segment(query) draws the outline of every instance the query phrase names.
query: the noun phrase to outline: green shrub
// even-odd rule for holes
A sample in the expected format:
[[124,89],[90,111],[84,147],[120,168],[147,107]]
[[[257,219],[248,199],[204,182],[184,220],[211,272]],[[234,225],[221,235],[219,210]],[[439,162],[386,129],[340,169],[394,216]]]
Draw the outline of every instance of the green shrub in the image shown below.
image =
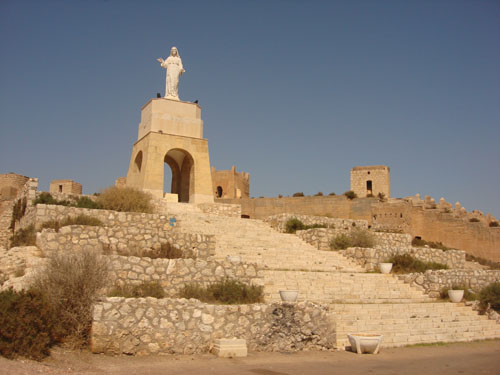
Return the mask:
[[480,291],[479,295],[480,305],[482,309],[487,309],[488,305],[497,312],[500,312],[500,282],[495,282],[485,287]]
[[10,358],[21,356],[37,360],[41,360],[50,354],[50,347],[60,341],[60,335],[58,329],[58,324],[57,315],[53,308],[45,299],[42,293],[34,291],[23,291],[17,292],[11,289],[0,292],[0,354],[5,357]]
[[54,198],[53,198],[51,194],[47,192],[43,192],[35,199],[34,204],[34,205],[41,204],[46,204],[53,205],[57,204],[58,201]]
[[78,198],[74,205],[76,207],[81,208],[96,209],[100,209],[102,208],[100,204],[86,196],[83,196]]
[[201,286],[197,284],[188,284],[181,290],[180,295],[181,298],[193,298],[198,299],[203,302],[211,303],[232,304],[250,304],[263,302],[263,286],[249,285],[233,279],[226,279],[221,281],[211,284],[206,287]]
[[416,273],[414,272],[422,273],[428,270],[448,269],[448,266],[444,264],[433,262],[425,262],[415,258],[409,254],[403,254],[401,255],[394,255],[389,258],[388,263],[393,263],[393,273]]
[[304,193],[302,192],[297,192],[292,195],[294,197],[304,197]]
[[338,235],[332,240],[331,240],[329,245],[332,250],[341,250],[346,249],[350,247],[352,247],[352,242],[350,237],[346,234],[343,233]]
[[498,221],[492,221],[489,223],[489,227],[499,227],[500,223],[499,225]]
[[13,207],[11,222],[9,228],[10,229],[14,230],[15,228],[15,223],[22,218],[25,214],[27,206],[27,198],[25,197],[17,200]]
[[335,192],[331,192],[330,194],[329,192],[329,196],[334,196],[337,194]]
[[29,225],[29,226],[19,230],[14,233],[10,238],[10,247],[23,246],[32,246],[36,245],[36,233],[34,225]]
[[339,250],[346,249],[350,247],[355,247],[370,248],[374,247],[376,242],[375,238],[371,232],[365,229],[359,229],[357,228],[346,234],[343,233],[338,235],[331,241],[329,245],[332,250]]
[[476,218],[473,218],[469,219],[469,222],[480,222],[480,220]]
[[321,192],[319,192],[314,195],[316,196],[323,196],[323,193]]
[[500,270],[500,262],[496,262],[486,259],[472,255],[473,254],[466,253],[466,260],[469,261],[473,261],[477,262],[482,265],[486,266],[492,269]]
[[411,241],[412,246],[417,247],[423,247],[427,246],[431,248],[438,249],[440,249],[444,251],[450,250],[450,248],[444,245],[440,242],[427,241],[416,237]]
[[113,186],[104,190],[97,198],[97,203],[104,209],[126,212],[137,212],[150,213],[153,211],[151,203],[151,194],[129,187],[117,187]]
[[111,291],[107,294],[110,297],[142,298],[149,297],[160,298],[164,298],[165,294],[164,290],[158,281],[154,281],[152,282],[145,282],[141,284],[137,285],[115,285]]
[[108,278],[108,265],[106,260],[95,251],[87,250],[81,250],[74,252],[63,252],[51,254],[44,267],[40,270],[32,281],[31,289],[41,292],[53,310],[57,312],[58,328],[67,343],[77,347],[85,346],[89,341],[92,318],[92,304],[96,301],[99,291],[106,285]]
[[353,199],[357,198],[357,194],[354,191],[350,190],[345,192],[344,191],[344,195],[350,200],[354,200]]

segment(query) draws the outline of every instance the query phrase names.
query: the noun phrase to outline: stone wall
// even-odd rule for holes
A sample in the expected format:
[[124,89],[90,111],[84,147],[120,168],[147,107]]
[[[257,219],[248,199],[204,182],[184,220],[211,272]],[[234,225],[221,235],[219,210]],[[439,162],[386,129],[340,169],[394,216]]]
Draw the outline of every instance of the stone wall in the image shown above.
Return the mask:
[[51,229],[45,229],[37,235],[37,246],[47,253],[57,250],[68,251],[75,251],[88,248],[95,248],[109,252],[130,252],[159,247],[161,243],[169,243],[182,250],[185,256],[205,259],[215,254],[215,237],[211,235],[184,233],[169,225],[165,228],[151,227],[139,228],[132,226],[117,225],[108,227],[88,226],[76,226],[64,226],[57,232]]
[[72,180],[66,179],[61,180],[54,180],[50,182],[49,190],[51,194],[58,193],[81,195],[82,193],[82,185]]
[[235,305],[209,305],[193,299],[161,299],[149,298],[127,299],[114,296],[94,305],[91,345],[91,349],[94,353],[147,355],[151,354],[176,353],[187,354],[209,352],[217,338],[235,338],[246,339],[249,350],[268,351],[295,351],[307,349],[333,349],[335,338],[327,307],[311,303],[283,304],[279,303],[269,304]]
[[384,262],[389,259],[392,255],[396,255],[409,254],[422,261],[429,262],[435,262],[445,264],[452,269],[463,269],[465,265],[465,252],[458,250],[453,250],[443,251],[439,249],[410,247],[412,248],[386,248],[382,249],[378,248],[350,248],[338,251],[343,255],[354,260],[359,264],[363,266],[368,270],[373,270],[377,268],[379,263]]
[[0,201],[0,248],[3,247],[7,248],[8,246],[9,239],[12,235],[12,230],[11,232],[10,226],[12,218],[12,211],[14,204],[15,200],[7,200],[5,201]]
[[258,285],[263,285],[263,277],[256,264],[250,264],[239,262],[217,261],[194,259],[153,259],[145,257],[129,257],[114,255],[109,256],[110,264],[110,276],[111,284],[116,284],[120,285],[129,284],[135,285],[145,282],[157,281],[162,285],[168,297],[177,297],[182,288],[188,284],[193,283],[205,286],[211,283],[222,280],[226,278],[237,279],[244,283]]
[[97,218],[102,221],[105,226],[133,227],[141,231],[146,229],[167,230],[172,226],[181,227],[180,220],[170,221],[176,217],[172,216],[156,214],[121,212],[107,210],[80,208],[55,205],[38,204],[34,209],[34,213],[29,224],[34,224],[39,228],[42,223],[52,220],[60,220],[66,217],[75,217],[81,215],[85,215]]
[[281,232],[285,232],[286,223],[289,219],[296,218],[306,225],[311,225],[316,224],[325,225],[333,229],[340,231],[348,231],[355,227],[364,229],[368,228],[368,223],[363,220],[342,219],[319,216],[314,216],[290,214],[285,213],[283,214],[274,215],[264,219],[265,222],[269,223],[271,227]]
[[430,270],[423,273],[414,273],[397,276],[405,282],[424,289],[431,297],[439,297],[440,291],[444,288],[452,288],[452,286],[464,286],[478,292],[484,287],[495,282],[500,282],[500,270]]
[[231,170],[216,170],[215,167],[211,167],[212,183],[215,198],[249,198],[249,180],[250,176],[249,173],[243,172],[237,172],[234,165]]
[[205,213],[221,216],[233,217],[240,218],[241,216],[241,205],[237,204],[210,203],[204,203],[196,205]]
[[[358,226],[354,227],[348,223],[345,223],[342,227],[336,228],[317,228],[306,230],[296,232],[296,235],[304,241],[314,246],[320,250],[330,250],[330,242],[336,237],[341,234],[347,234],[354,228],[358,228]],[[406,234],[377,232],[371,232],[375,239],[375,248],[391,249],[392,248],[400,248],[409,249],[411,246],[411,236]]]

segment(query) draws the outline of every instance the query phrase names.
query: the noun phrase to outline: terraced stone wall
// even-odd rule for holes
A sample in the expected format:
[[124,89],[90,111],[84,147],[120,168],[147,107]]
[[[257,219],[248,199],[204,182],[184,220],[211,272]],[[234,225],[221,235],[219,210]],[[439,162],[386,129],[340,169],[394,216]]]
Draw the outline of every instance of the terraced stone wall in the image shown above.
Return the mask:
[[165,353],[176,353],[187,354],[209,352],[216,338],[234,338],[247,339],[247,345],[250,350],[263,351],[295,351],[311,349],[333,349],[335,337],[328,307],[307,302],[291,304],[213,305],[206,304],[194,299],[160,299],[150,298],[127,299],[120,297],[106,298],[94,306],[91,345],[91,350],[95,353],[143,355]]
[[432,297],[438,297],[442,288],[451,288],[454,286],[463,286],[478,291],[490,284],[496,282],[500,282],[500,270],[430,270],[423,273],[414,273],[402,275],[397,275],[401,280],[412,285],[421,287]]
[[368,270],[373,270],[377,268],[379,263],[387,261],[391,256],[396,255],[409,254],[420,260],[427,262],[433,262],[445,264],[451,269],[463,269],[465,265],[465,252],[460,250],[450,250],[444,251],[439,249],[411,247],[409,248],[386,248],[382,249],[376,248],[347,248],[349,249],[339,251],[342,255],[354,259],[359,264],[363,266]]
[[263,285],[263,275],[256,264],[252,264],[237,262],[215,261],[196,259],[153,259],[146,257],[129,257],[113,255],[109,257],[110,263],[110,279],[112,285],[116,284],[121,285],[128,284],[135,285],[145,282],[157,281],[162,285],[168,297],[177,297],[182,288],[190,283],[194,283],[205,286],[211,283],[219,281],[227,278],[236,279],[246,284]]
[[205,258],[215,254],[215,237],[211,235],[184,233],[173,227],[159,223],[156,227],[124,226],[121,222],[120,225],[99,227],[95,226],[82,226],[78,225],[61,227],[58,233],[51,229],[45,229],[37,235],[37,246],[47,253],[55,250],[74,251],[89,248],[96,248],[107,253],[124,253],[160,247],[161,243],[168,243],[181,250],[186,257]]
[[296,218],[306,225],[324,225],[332,229],[348,231],[354,228],[368,229],[368,222],[364,220],[357,220],[332,218],[321,216],[298,215],[294,214],[285,213],[267,217],[263,220],[271,225],[271,227],[281,232],[285,232],[286,224],[289,219]]

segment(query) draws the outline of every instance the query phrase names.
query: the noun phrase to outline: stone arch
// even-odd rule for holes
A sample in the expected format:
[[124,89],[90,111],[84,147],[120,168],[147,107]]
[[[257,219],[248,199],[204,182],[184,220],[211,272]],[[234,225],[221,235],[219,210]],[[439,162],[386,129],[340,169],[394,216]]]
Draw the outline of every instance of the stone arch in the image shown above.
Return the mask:
[[194,182],[195,180],[194,175],[195,171],[194,164],[194,160],[190,153],[185,150],[176,148],[170,150],[165,154],[164,161],[171,169],[172,174],[171,189],[171,194],[178,194],[178,202],[189,202],[194,190]]
[[141,171],[142,165],[143,155],[142,151],[139,151],[136,156],[134,160],[134,162],[135,172],[140,173]]

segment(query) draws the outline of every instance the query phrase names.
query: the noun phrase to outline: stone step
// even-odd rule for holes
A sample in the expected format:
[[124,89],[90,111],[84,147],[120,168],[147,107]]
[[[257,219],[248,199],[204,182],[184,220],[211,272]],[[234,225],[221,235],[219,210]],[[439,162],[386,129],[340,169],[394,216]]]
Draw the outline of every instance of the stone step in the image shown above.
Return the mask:
[[390,304],[331,304],[330,309],[336,320],[336,340],[338,349],[349,345],[347,333],[364,334],[383,334],[382,347],[393,347],[424,343],[443,342],[466,341],[485,339],[500,338],[500,325],[484,316],[480,315],[462,303],[458,304],[446,302],[430,302],[426,303]]

